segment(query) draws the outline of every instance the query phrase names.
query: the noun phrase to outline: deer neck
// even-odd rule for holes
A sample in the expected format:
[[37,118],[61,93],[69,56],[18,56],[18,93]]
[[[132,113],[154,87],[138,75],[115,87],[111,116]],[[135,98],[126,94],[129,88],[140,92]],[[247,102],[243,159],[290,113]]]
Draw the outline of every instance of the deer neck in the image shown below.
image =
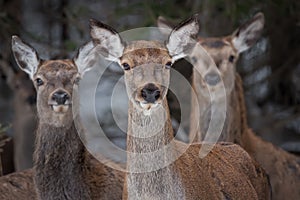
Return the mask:
[[245,101],[244,96],[243,83],[241,78],[239,74],[236,73],[235,80],[235,90],[234,88],[235,95],[231,98],[234,98],[231,105],[232,109],[232,115],[235,116],[231,123],[232,123],[231,128],[232,126],[230,133],[231,137],[234,138],[232,141],[241,145],[241,147],[245,145],[241,142],[243,141],[247,141],[248,139],[245,140],[245,136],[247,139],[248,135],[247,133],[249,129],[247,118],[247,113]]
[[[222,132],[219,141],[222,141],[240,143],[241,141],[241,136],[244,129],[247,125],[245,109],[245,105],[243,95],[242,82],[240,77],[237,73],[234,87],[231,92],[226,92],[226,98],[220,98],[214,100],[214,105],[223,104],[225,103],[226,107],[226,116]],[[210,99],[204,96],[202,92],[199,92],[200,88],[197,87],[195,83],[193,84],[194,88],[196,97],[191,98],[198,99],[199,111],[199,116],[198,118],[199,122],[198,133],[201,135],[198,139],[196,134],[197,141],[203,140],[208,129],[211,118],[211,113],[212,103]],[[198,119],[194,116],[192,116],[192,119]],[[190,124],[194,127],[195,125]],[[190,128],[193,130],[193,127]]]
[[240,143],[241,139],[242,126],[241,111],[240,113],[241,107],[241,103],[239,100],[239,94],[237,82],[236,81],[233,89],[229,94],[227,98],[226,107],[227,109],[226,113],[226,117],[224,126],[221,137],[220,136],[221,141]]
[[226,117],[224,126],[221,137],[220,136],[220,141],[223,141],[236,143],[242,145],[243,138],[246,134],[245,133],[248,129],[245,103],[244,99],[243,84],[240,76],[236,72],[235,78],[235,82],[234,87],[227,97],[226,104],[227,111],[226,112]]
[[64,200],[65,196],[81,199],[82,198],[87,199],[88,195],[88,189],[84,181],[85,173],[85,149],[80,139],[73,122],[71,126],[67,127],[54,127],[46,123],[39,124],[36,139],[36,148],[34,156],[35,168],[35,181],[41,198],[44,199],[51,197]]
[[173,131],[169,114],[169,110],[166,99],[162,101],[164,102],[157,108],[155,108],[152,110],[150,115],[145,115],[141,109],[135,107],[130,101],[129,106],[129,112],[127,140],[127,148],[130,152],[139,153],[143,153],[152,152],[160,149],[167,144],[173,139]]
[[[182,199],[184,192],[182,191],[181,182],[175,166],[171,164],[167,164],[170,158],[176,154],[176,150],[175,143],[169,143],[173,138],[173,132],[171,124],[167,102],[167,100],[164,100],[160,109],[158,108],[152,111],[152,113],[148,116],[144,115],[143,112],[135,108],[131,102],[129,105],[129,115],[127,139],[127,165],[127,170],[130,172],[126,174],[127,198],[130,199],[171,199]],[[150,155],[145,155],[146,153],[150,153],[154,153]],[[168,144],[170,148],[164,148]],[[133,173],[137,171],[140,173]],[[162,116],[166,116],[163,119]],[[155,154],[154,152],[160,152]]]

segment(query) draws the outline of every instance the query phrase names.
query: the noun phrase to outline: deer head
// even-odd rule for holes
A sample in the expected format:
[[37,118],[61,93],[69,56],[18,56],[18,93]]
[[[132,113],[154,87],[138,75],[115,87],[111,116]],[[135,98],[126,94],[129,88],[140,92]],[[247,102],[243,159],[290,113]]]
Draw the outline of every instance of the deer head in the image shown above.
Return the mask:
[[37,107],[40,123],[44,123],[53,125],[57,127],[70,125],[73,119],[72,112],[72,99],[73,89],[79,82],[84,73],[89,70],[93,60],[91,51],[94,47],[92,42],[88,43],[80,48],[73,60],[43,60],[39,58],[38,54],[34,48],[24,42],[18,36],[12,36],[12,50],[18,66],[29,75],[33,83],[37,93]]
[[194,43],[193,37],[195,37],[198,32],[198,24],[196,16],[194,16],[179,25],[170,33],[168,41],[164,44],[157,41],[136,41],[126,44],[115,30],[104,24],[95,20],[90,20],[91,32],[91,36],[98,50],[106,59],[118,62],[123,69],[125,74],[125,81],[128,95],[131,102],[135,107],[142,110],[148,116],[153,108],[154,110],[158,105],[162,103],[165,98],[168,89],[170,73],[170,68],[175,61],[187,55],[189,50]]
[[[203,88],[198,91],[201,92],[206,91],[201,95],[209,97],[206,88],[208,86],[213,87],[216,89],[221,88],[220,84],[221,80],[223,80],[227,95],[233,90],[235,79],[235,73],[236,69],[235,66],[240,54],[248,49],[255,44],[260,37],[263,29],[264,23],[264,16],[262,13],[258,13],[251,19],[246,22],[242,25],[229,36],[214,38],[198,38],[199,42],[204,48],[207,52],[209,56],[203,56],[200,61],[202,63],[198,69],[198,72],[200,72],[201,76],[197,73],[194,73],[194,87],[198,87]],[[158,17],[158,25],[164,34],[168,31],[170,27],[170,23],[162,17]],[[211,57],[214,62],[214,64],[210,62]]]

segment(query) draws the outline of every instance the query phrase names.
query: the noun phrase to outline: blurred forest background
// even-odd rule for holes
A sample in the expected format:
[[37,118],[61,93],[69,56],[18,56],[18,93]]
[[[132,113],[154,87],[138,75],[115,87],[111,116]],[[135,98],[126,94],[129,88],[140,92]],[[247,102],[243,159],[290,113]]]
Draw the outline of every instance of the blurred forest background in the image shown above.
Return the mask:
[[[11,36],[16,34],[35,48],[43,59],[56,58],[72,58],[77,48],[90,39],[88,23],[90,18],[98,19],[120,31],[141,27],[156,26],[156,20],[160,15],[175,23],[179,22],[195,13],[199,13],[201,36],[222,36],[231,34],[241,24],[258,12],[263,12],[265,16],[265,28],[262,37],[257,44],[240,57],[237,68],[243,79],[248,111],[248,122],[254,131],[265,139],[291,152],[300,154],[300,16],[300,0],[229,0],[225,1],[219,0],[188,0],[184,1],[158,0],[149,1],[129,0],[40,0],[0,0],[0,72],[1,76],[0,83],[0,122],[2,126],[0,130],[11,136],[16,132],[24,132],[22,137],[14,139],[33,141],[33,137],[24,133],[35,129],[35,93],[30,81],[25,74],[19,71],[11,52]],[[188,66],[186,67],[174,66],[181,71],[185,70],[184,74],[190,79],[191,67],[186,63],[180,63]],[[32,163],[20,166],[17,163],[17,169],[28,168]],[[176,104],[173,109],[176,116]],[[32,152],[32,145],[27,152]]]

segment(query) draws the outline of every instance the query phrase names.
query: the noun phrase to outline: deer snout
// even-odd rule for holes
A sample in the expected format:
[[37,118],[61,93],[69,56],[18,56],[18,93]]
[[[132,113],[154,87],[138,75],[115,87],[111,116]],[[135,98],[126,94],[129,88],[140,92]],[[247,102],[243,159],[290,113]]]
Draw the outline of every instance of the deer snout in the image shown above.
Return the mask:
[[161,93],[158,87],[151,83],[150,83],[146,85],[145,85],[141,91],[141,95],[144,100],[148,103],[153,103],[159,99],[161,94]]
[[214,86],[218,84],[221,80],[220,76],[219,75],[219,74],[213,72],[209,72],[211,73],[206,74],[204,78],[205,82],[211,86]]
[[70,99],[69,95],[65,92],[61,90],[58,91],[54,93],[53,94],[51,98],[53,102],[54,101],[59,105],[63,105],[67,102],[66,101]]

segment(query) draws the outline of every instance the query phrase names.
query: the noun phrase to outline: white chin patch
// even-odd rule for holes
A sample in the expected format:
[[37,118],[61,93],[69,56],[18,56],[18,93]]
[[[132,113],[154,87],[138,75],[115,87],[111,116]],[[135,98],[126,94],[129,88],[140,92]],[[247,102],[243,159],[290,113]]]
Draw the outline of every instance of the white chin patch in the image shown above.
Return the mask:
[[59,113],[66,113],[68,111],[69,107],[69,105],[52,105],[52,108],[54,112]]
[[147,110],[143,110],[143,114],[146,116],[150,116],[151,114],[151,109]]
[[140,106],[141,106],[143,110],[143,114],[147,116],[151,115],[151,110],[152,112],[153,108],[157,107],[158,104],[156,103],[157,104],[148,103],[144,103],[140,102]]

